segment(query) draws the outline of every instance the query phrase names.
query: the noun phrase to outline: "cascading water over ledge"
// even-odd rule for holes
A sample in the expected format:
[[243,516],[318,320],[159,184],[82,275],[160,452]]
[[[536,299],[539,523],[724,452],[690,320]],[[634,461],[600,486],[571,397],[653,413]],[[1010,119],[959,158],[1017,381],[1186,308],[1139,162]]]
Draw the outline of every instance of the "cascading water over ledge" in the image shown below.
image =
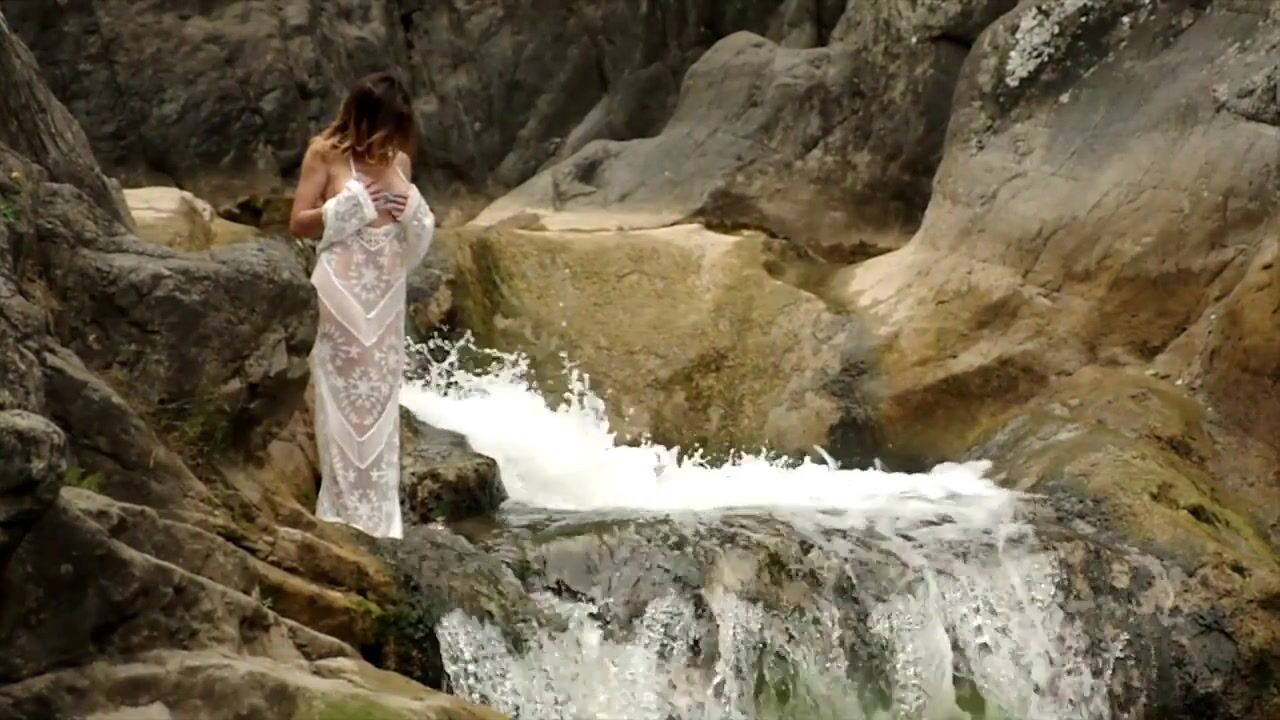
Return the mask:
[[[520,717],[583,720],[933,719],[1106,720],[1133,716],[1144,707],[1153,638],[1123,599],[1099,596],[1097,576],[1124,571],[1157,611],[1164,581],[1160,568],[1036,520],[1035,500],[1000,488],[985,477],[987,463],[947,464],[921,474],[841,469],[818,463],[743,453],[718,466],[660,445],[618,446],[605,418],[604,403],[573,370],[561,404],[553,409],[538,392],[522,359],[460,345],[450,348],[402,393],[402,403],[424,421],[465,435],[475,449],[497,460],[510,498],[500,525],[471,539],[505,561],[543,610],[564,620],[557,628],[520,627],[521,648],[512,648],[508,633],[455,610],[437,627],[446,668],[457,691]],[[484,372],[468,371],[462,358],[479,352],[490,357]]]

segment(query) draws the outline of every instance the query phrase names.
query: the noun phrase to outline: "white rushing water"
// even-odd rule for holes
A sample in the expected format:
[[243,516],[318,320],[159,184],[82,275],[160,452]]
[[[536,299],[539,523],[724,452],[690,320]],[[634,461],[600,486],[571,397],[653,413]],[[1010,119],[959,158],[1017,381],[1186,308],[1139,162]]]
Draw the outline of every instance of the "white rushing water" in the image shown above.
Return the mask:
[[[808,460],[797,464],[763,454],[744,454],[717,465],[660,445],[622,446],[615,441],[603,403],[580,374],[571,373],[569,390],[555,408],[534,388],[522,358],[492,354],[496,362],[483,373],[466,372],[455,347],[445,362],[431,364],[423,381],[405,387],[401,404],[432,425],[464,434],[477,451],[495,458],[512,502],[567,512],[630,509],[640,514],[745,509],[783,519],[816,545],[801,562],[818,575],[848,573],[856,588],[861,583],[850,540],[870,537],[894,559],[898,590],[874,603],[858,631],[884,644],[887,703],[868,703],[866,683],[848,661],[836,582],[819,584],[789,608],[765,607],[713,582],[695,592],[716,623],[717,649],[711,668],[696,657],[695,597],[678,589],[651,603],[626,639],[608,636],[594,604],[539,595],[538,602],[567,621],[567,631],[536,631],[519,654],[510,649],[500,630],[454,611],[438,627],[447,668],[457,691],[522,718],[577,720],[763,720],[770,718],[945,720],[974,717],[1031,720],[1109,720],[1106,686],[1115,651],[1088,647],[1084,634],[1061,609],[1055,557],[1029,542],[1030,529],[1019,520],[1019,497],[984,478],[987,463],[946,464],[920,474],[837,468]],[[976,710],[955,692],[959,686],[975,688],[982,698]],[[760,691],[781,684],[786,692]]]
[[555,409],[533,387],[523,358],[492,353],[498,362],[489,374],[460,372],[456,347],[447,362],[432,364],[424,382],[408,385],[401,394],[401,404],[427,423],[465,435],[475,450],[497,460],[506,490],[513,501],[531,506],[568,510],[627,508],[646,510],[700,510],[755,507],[760,508],[822,510],[830,523],[850,523],[933,517],[940,511],[964,518],[965,523],[988,527],[1011,518],[1016,498],[984,477],[989,463],[942,464],[923,474],[894,473],[873,469],[841,469],[807,460],[797,466],[766,454],[741,454],[726,464],[710,465],[698,455],[654,444],[627,446],[618,444],[608,420],[604,401],[591,391],[584,375],[571,371],[570,389]]

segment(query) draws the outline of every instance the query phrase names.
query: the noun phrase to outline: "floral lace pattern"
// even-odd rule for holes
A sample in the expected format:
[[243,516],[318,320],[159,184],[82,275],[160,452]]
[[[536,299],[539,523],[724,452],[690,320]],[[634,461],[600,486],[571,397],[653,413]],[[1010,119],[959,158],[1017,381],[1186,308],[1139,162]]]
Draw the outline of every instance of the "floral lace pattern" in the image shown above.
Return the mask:
[[405,363],[404,336],[405,282],[408,272],[424,258],[434,234],[434,216],[418,192],[412,190],[407,208],[397,222],[373,227],[378,214],[364,186],[354,179],[324,205],[325,230],[312,280],[320,298],[320,312],[317,339],[310,360],[316,388],[316,435],[323,477],[315,514],[322,520],[346,523],[377,537],[402,538],[399,492],[399,394]]

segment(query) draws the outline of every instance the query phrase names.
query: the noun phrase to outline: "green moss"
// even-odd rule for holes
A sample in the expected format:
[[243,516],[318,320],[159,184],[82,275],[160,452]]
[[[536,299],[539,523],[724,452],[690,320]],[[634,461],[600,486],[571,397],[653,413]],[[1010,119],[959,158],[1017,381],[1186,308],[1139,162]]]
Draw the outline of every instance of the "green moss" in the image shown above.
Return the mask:
[[[1065,401],[1028,410],[1001,430],[1000,438],[984,446],[982,456],[998,458],[997,468],[1018,484],[1034,480],[1029,489],[1042,491],[1055,485],[1102,503],[1109,521],[1133,538],[1151,544],[1195,567],[1211,548],[1247,565],[1277,566],[1276,556],[1243,511],[1239,500],[1231,496],[1212,475],[1209,456],[1214,449],[1203,429],[1202,411],[1193,400],[1159,382],[1129,374],[1099,371],[1087,375],[1060,393]],[[1072,408],[1065,400],[1071,397],[1085,399]]]
[[353,606],[370,627],[379,627],[387,613],[380,605],[361,596],[356,595],[351,598]]
[[308,703],[293,716],[292,720],[411,720],[405,714],[387,707],[370,698],[350,696],[342,698],[330,699]]
[[184,456],[190,459],[200,459],[216,457],[228,451],[232,445],[230,410],[225,402],[214,390],[201,388],[191,400],[168,405],[161,410],[161,423]]
[[17,222],[19,218],[19,210],[6,198],[0,197],[0,221],[7,225],[13,224]]
[[179,439],[189,446],[198,447],[217,452],[223,450],[227,446],[229,437],[228,426],[225,409],[201,397],[192,405],[189,413],[179,428]]
[[440,689],[445,688],[446,678],[439,656],[439,641],[435,633],[436,615],[423,604],[407,601],[385,608],[370,603],[367,611],[374,623],[374,641],[372,647],[364,648],[376,665],[409,677],[429,687]]
[[63,485],[66,487],[75,487],[94,492],[100,492],[103,477],[101,473],[97,472],[86,472],[82,467],[73,464],[69,465],[64,476]]

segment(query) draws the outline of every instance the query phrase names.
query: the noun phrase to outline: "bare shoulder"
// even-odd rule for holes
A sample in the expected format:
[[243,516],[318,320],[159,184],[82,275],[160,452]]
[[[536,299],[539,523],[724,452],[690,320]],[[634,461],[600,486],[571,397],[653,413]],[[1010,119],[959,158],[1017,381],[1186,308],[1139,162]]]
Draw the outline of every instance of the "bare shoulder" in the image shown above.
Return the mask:
[[398,151],[394,162],[397,168],[404,174],[406,178],[411,178],[412,174],[411,159],[406,153]]
[[304,165],[319,166],[327,167],[333,162],[335,154],[332,143],[328,140],[320,136],[314,136],[309,142],[303,161]]

